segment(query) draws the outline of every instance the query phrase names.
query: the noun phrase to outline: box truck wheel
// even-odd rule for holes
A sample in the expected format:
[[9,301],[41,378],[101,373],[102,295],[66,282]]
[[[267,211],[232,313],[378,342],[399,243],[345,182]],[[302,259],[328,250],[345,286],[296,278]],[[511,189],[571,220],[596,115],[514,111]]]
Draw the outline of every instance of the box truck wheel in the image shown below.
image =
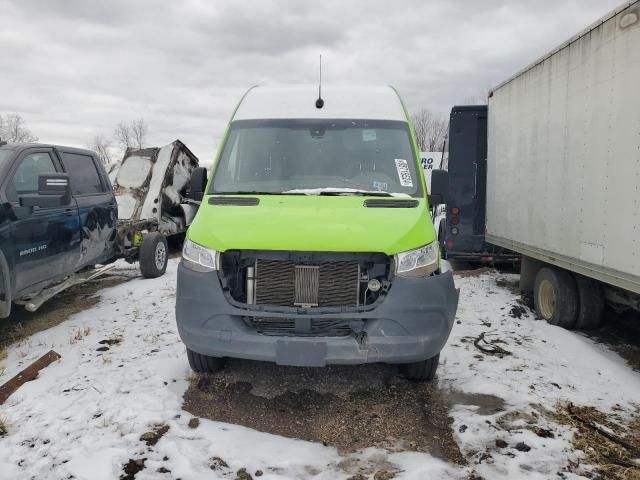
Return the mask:
[[426,381],[430,381],[434,379],[439,362],[439,353],[437,355],[424,361],[406,364],[401,365],[401,372],[408,380]]
[[578,306],[578,294],[575,280],[572,274],[564,270],[555,268],[543,267],[538,272],[536,276],[534,288],[534,303],[537,314],[551,324],[563,327],[569,329],[573,328],[577,320]]
[[189,349],[187,349],[187,355],[189,364],[192,370],[199,373],[214,373],[220,370],[224,367],[224,358],[212,357],[200,354]]
[[139,251],[139,261],[140,267],[143,277],[148,278],[156,278],[162,276],[166,271],[168,260],[168,246],[166,238],[160,232],[153,232],[144,236]]
[[578,291],[579,299],[578,316],[577,314],[576,328],[583,329],[591,329],[599,327],[602,323],[603,313],[605,305],[604,295],[600,284],[596,281],[581,275],[575,275],[575,279]]

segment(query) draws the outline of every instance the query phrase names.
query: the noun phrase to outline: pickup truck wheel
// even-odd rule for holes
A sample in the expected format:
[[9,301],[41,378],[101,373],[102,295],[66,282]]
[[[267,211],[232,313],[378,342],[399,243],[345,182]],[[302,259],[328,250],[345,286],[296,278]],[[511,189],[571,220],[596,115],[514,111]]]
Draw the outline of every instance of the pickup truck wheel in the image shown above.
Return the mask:
[[224,367],[224,359],[222,358],[206,356],[193,351],[187,348],[187,355],[190,367],[194,371],[200,373],[214,373],[220,370]]
[[153,232],[144,236],[139,251],[139,262],[141,271],[144,278],[156,278],[162,276],[166,271],[168,260],[168,245],[165,236],[157,232]]
[[439,353],[432,358],[419,362],[404,364],[401,367],[402,374],[409,380],[422,381],[430,381],[434,379],[439,362]]
[[577,286],[579,298],[579,306],[576,324],[576,328],[583,329],[591,329],[599,327],[602,323],[604,309],[605,305],[604,295],[600,284],[596,281],[581,275],[575,275],[575,279]]
[[577,319],[578,309],[578,293],[576,283],[572,274],[564,270],[553,268],[544,267],[539,270],[536,276],[534,287],[534,299],[535,309],[538,315],[549,323],[558,326],[569,329],[574,327]]

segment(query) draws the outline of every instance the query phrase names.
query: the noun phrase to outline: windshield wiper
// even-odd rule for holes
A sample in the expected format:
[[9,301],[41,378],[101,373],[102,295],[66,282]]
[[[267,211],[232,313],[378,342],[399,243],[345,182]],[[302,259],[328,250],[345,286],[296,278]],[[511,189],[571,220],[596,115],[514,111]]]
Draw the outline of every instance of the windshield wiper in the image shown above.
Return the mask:
[[322,191],[317,194],[324,196],[348,196],[350,195],[363,196],[392,197],[393,195],[387,192],[373,191]]
[[258,191],[236,191],[230,192],[224,191],[226,192],[213,192],[212,195],[305,195],[302,193],[294,193],[280,192]]
[[321,195],[330,196],[347,196],[351,195],[362,196],[377,196],[382,197],[405,196],[407,194],[392,193],[374,190],[374,191],[360,189],[336,187],[322,187],[318,188],[294,189],[283,192],[283,194],[302,194],[312,196],[317,196]]
[[339,189],[330,189],[326,190],[322,189],[299,189],[280,192],[258,191],[251,191],[213,192],[212,195],[299,195],[297,196],[304,195],[312,196],[316,195],[325,196],[347,196],[351,195],[358,196],[366,196],[385,197],[406,196],[402,194],[393,194],[388,192],[347,189],[343,190]]

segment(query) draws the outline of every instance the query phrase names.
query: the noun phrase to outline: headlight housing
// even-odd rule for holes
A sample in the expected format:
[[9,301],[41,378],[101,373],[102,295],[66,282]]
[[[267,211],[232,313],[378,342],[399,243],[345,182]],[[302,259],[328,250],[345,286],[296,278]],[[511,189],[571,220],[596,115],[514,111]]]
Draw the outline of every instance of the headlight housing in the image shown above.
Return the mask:
[[183,246],[182,257],[184,264],[189,269],[200,272],[208,272],[218,270],[219,262],[219,252],[204,247],[186,238]]
[[399,253],[394,256],[395,262],[395,274],[399,276],[408,277],[422,277],[430,275],[439,268],[439,250],[437,240],[432,243],[414,250]]

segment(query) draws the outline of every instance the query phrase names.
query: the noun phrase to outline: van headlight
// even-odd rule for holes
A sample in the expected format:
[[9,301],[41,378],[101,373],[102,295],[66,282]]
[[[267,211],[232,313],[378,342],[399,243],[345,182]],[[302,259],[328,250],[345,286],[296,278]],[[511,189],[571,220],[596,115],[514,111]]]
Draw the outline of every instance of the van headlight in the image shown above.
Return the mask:
[[218,270],[219,262],[219,252],[204,247],[186,238],[183,247],[182,256],[183,262],[186,267],[192,270],[200,272],[206,272]]
[[439,265],[439,250],[437,240],[430,244],[417,249],[399,253],[394,256],[395,262],[395,274],[399,276],[408,277],[422,277],[430,275],[438,269]]

